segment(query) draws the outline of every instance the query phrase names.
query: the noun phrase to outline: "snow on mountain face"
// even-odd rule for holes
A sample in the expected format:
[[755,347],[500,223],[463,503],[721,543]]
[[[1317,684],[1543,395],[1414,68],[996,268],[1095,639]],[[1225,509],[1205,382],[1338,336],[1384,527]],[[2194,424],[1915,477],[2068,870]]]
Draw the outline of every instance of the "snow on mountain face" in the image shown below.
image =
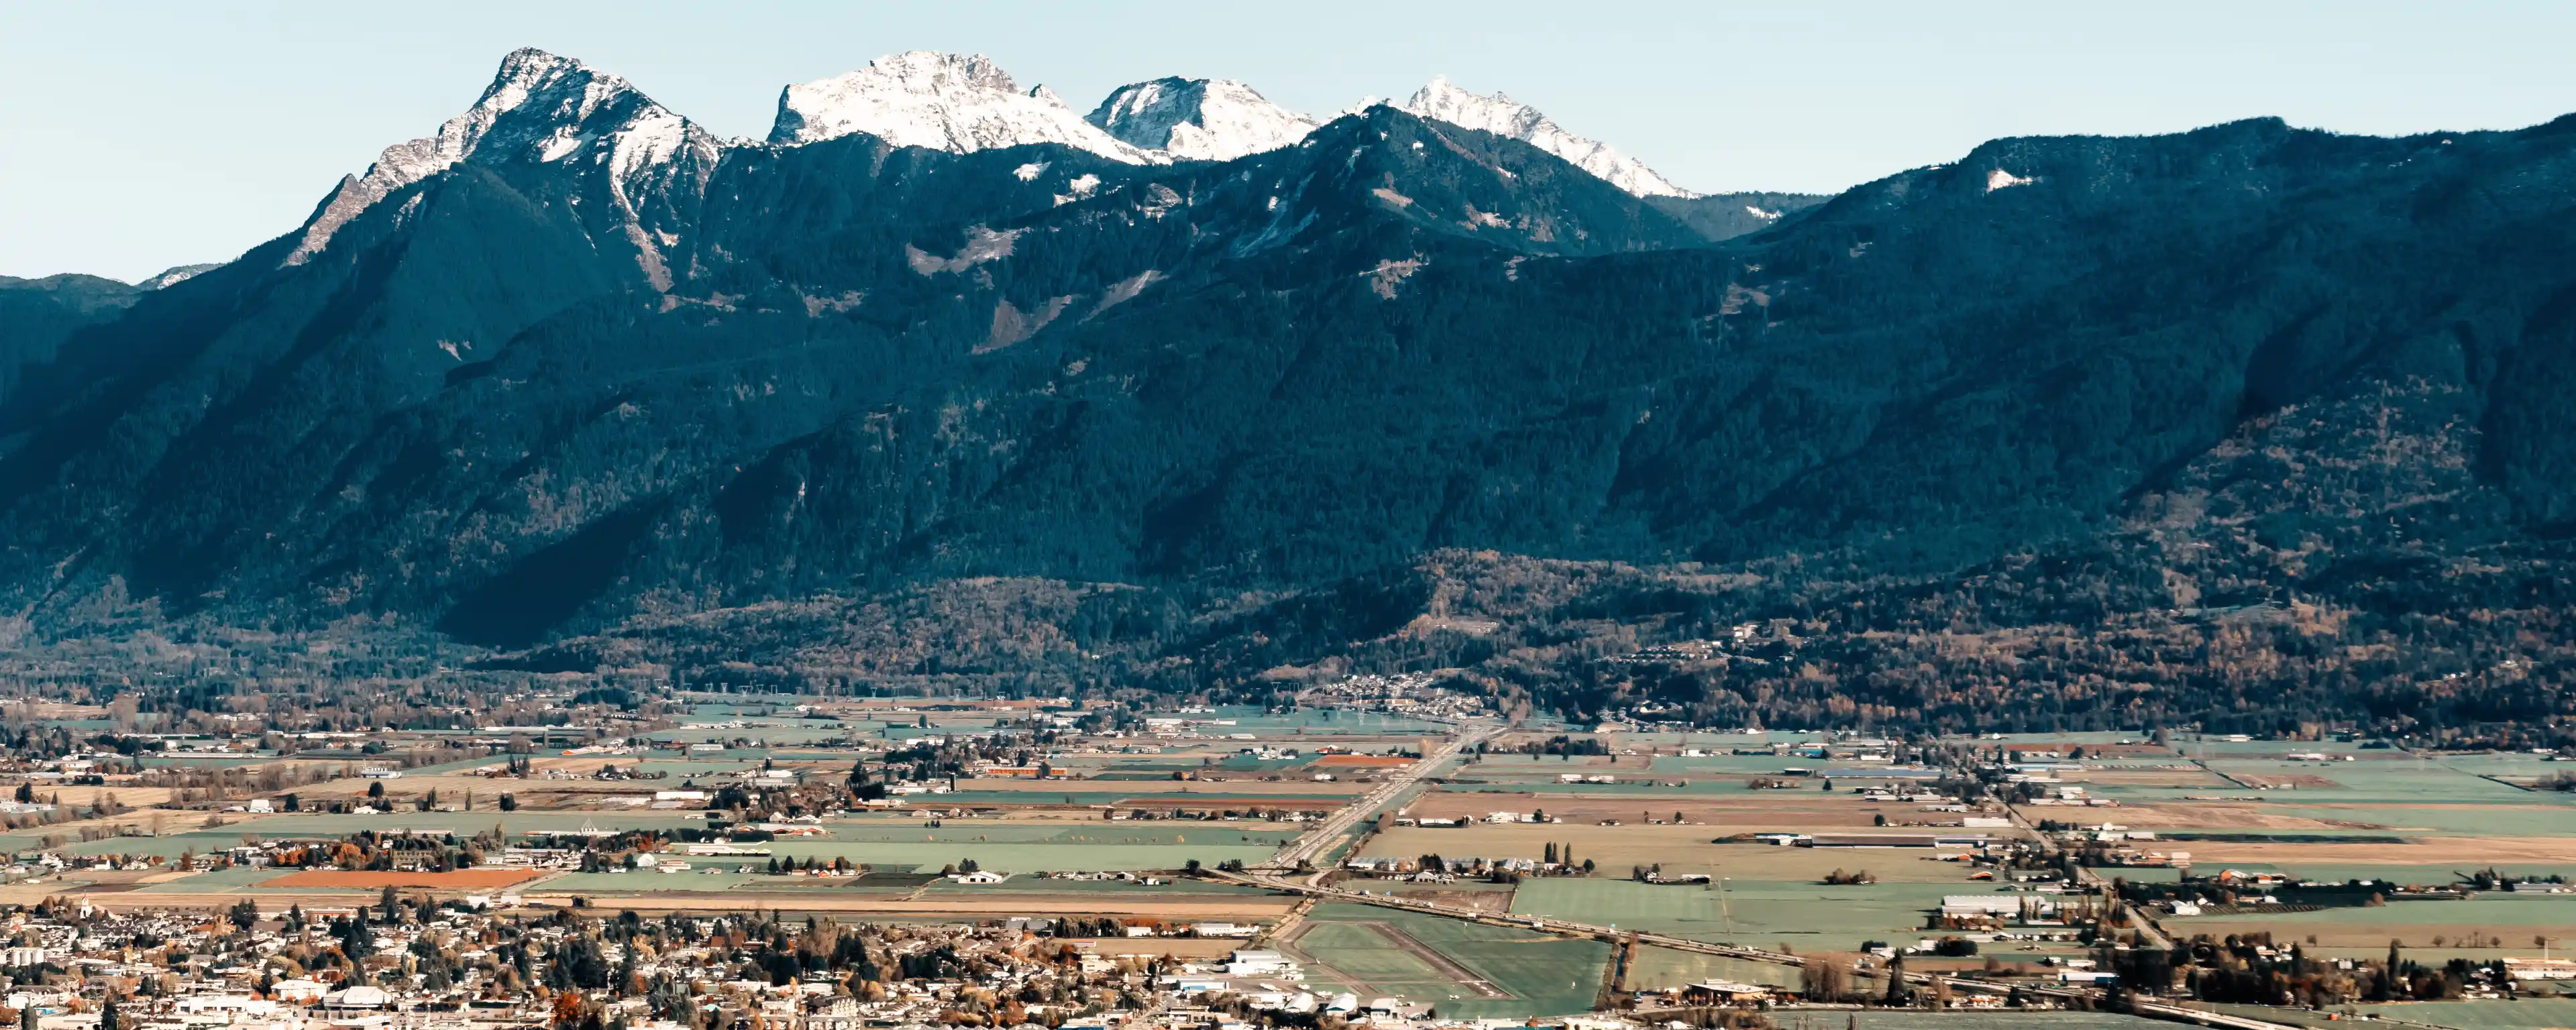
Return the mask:
[[222,266],[214,263],[201,263],[176,266],[138,282],[136,287],[146,291],[163,289]]
[[777,119],[768,140],[773,144],[804,144],[862,132],[897,146],[915,146],[959,153],[1037,143],[1061,144],[1130,164],[1160,163],[1165,159],[1128,144],[1093,125],[1043,87],[1023,93],[1006,73],[985,57],[915,51],[879,58],[865,67],[841,76],[787,87],[781,95]]
[[[622,78],[591,69],[581,62],[529,48],[506,55],[494,80],[470,109],[441,125],[435,135],[388,147],[364,175],[345,178],[306,226],[302,239],[284,263],[300,264],[322,250],[339,227],[391,193],[466,161],[571,161],[605,170],[611,197],[630,224],[653,193],[675,186],[701,187],[722,149],[714,136],[641,94]],[[648,273],[657,260],[647,257]]]
[[1126,142],[1143,149],[1165,152],[1175,159],[1224,161],[1294,145],[1319,125],[1315,120],[1269,102],[1249,86],[1230,80],[1167,78],[1120,87],[1085,118],[1087,122]]
[[1487,96],[1471,93],[1438,76],[1397,108],[1422,117],[1521,140],[1559,157],[1635,195],[1691,197],[1696,195],[1675,185],[1645,165],[1603,144],[1569,133],[1540,112],[1499,92]]

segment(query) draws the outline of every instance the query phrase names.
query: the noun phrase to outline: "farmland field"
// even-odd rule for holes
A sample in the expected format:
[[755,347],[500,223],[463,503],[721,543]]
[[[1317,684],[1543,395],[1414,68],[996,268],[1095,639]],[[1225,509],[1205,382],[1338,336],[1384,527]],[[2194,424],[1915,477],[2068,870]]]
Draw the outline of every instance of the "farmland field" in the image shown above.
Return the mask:
[[[1198,896],[1162,897],[1143,892],[1130,897],[1104,893],[1042,895],[1036,894],[998,894],[981,898],[958,897],[922,898],[901,892],[821,889],[772,891],[710,892],[652,890],[659,876],[626,877],[644,890],[579,892],[597,906],[645,911],[678,910],[706,912],[736,911],[753,907],[797,913],[838,913],[900,919],[925,919],[947,922],[1036,915],[1047,916],[1077,915],[1184,921],[1264,922],[1281,918],[1295,903],[1292,899],[1268,897]],[[557,890],[541,882],[525,890],[530,905],[567,905],[577,892]],[[104,895],[112,902],[121,895]]]
[[[1355,905],[1317,905],[1292,948],[1323,968],[1309,971],[1317,986],[1345,984],[1432,1004],[1446,1018],[1511,1018],[1584,1012],[1592,1006],[1608,957],[1607,944]],[[1496,997],[1462,982],[1461,969],[1503,996]]]
[[1678,810],[1690,822],[1732,832],[1811,827],[1845,828],[1871,825],[1878,814],[1899,818],[1913,811],[1911,806],[1871,804],[1847,792],[1813,790],[1752,790],[1737,780],[1701,781],[1688,790],[1656,785],[1549,784],[1464,786],[1450,783],[1409,807],[1407,814],[1418,816],[1481,816],[1500,809],[1524,813],[1540,810],[1569,824],[1592,824],[1608,818],[1633,824],[1669,818]]
[[281,875],[289,871],[270,868],[236,867],[229,869],[208,871],[146,884],[135,889],[141,893],[201,893],[251,889],[261,882]]
[[1714,829],[1704,826],[1609,826],[1492,824],[1456,828],[1396,828],[1377,834],[1362,851],[1364,857],[1411,859],[1429,853],[1451,858],[1541,858],[1548,843],[1571,844],[1576,860],[1592,859],[1602,875],[1624,877],[1632,865],[1661,865],[1667,874],[1708,874],[1746,880],[1820,879],[1829,869],[1866,869],[1885,882],[1962,883],[1971,870],[1962,863],[1934,861],[1932,849],[1809,849],[1745,843],[1711,844]]
[[1868,1010],[1855,1013],[1838,1012],[1790,1013],[1775,1016],[1774,1025],[1784,1030],[1843,1030],[1846,1026],[1864,1030],[2169,1030],[2171,1024],[2135,1016],[2107,1013],[2051,1012],[1938,1012],[1895,1010]]
[[[2523,998],[2511,1000],[2465,1000],[2354,1005],[2353,1010],[2375,1018],[2422,1026],[2447,1027],[2456,1030],[2559,1030],[2576,1026],[2576,998]],[[2228,1012],[2272,1021],[2321,1028],[2338,1025],[2325,1019],[2325,1013],[2250,1005],[2214,1006]]]
[[1855,950],[1866,939],[1891,940],[1920,933],[1928,910],[1938,908],[1942,894],[1959,890],[1947,884],[1882,883],[1868,886],[1831,887],[1808,883],[1733,881],[1724,891],[1694,886],[1662,886],[1606,879],[1537,878],[1525,881],[1514,898],[1513,913],[1663,932],[1699,940],[1760,945],[1785,942],[1798,951]]
[[2562,869],[2576,862],[2576,839],[2552,837],[2448,837],[2411,839],[2403,843],[2341,843],[2225,842],[2195,841],[2177,845],[2192,852],[2194,866],[2213,869],[2223,864],[2264,863],[2290,868],[2311,866],[2346,867],[2386,865],[2429,866],[2446,865],[2463,871],[2488,867]]
[[[828,824],[829,837],[792,837],[755,845],[779,857],[825,861],[841,857],[860,864],[932,871],[967,858],[1004,873],[1173,870],[1194,858],[1211,867],[1230,858],[1251,862],[1265,859],[1295,832],[1266,823],[1003,820],[950,821],[935,831],[910,818],[899,821],[847,820]],[[190,850],[204,855],[240,844],[246,836],[273,838],[330,838],[361,830],[472,833],[499,825],[512,834],[597,829],[702,827],[706,824],[693,814],[650,812],[610,813],[403,813],[374,816],[330,815],[266,815],[213,830],[193,830],[158,836],[113,837],[68,845],[68,852],[85,855],[150,855],[169,858]],[[32,847],[37,832],[0,836],[0,843]],[[766,863],[764,856],[727,861],[729,865]]]
[[1713,979],[1752,984],[1794,988],[1800,983],[1800,970],[1783,965],[1648,946],[1637,948],[1627,984],[1633,990],[1649,990],[1678,987]]
[[1267,859],[1276,848],[1264,843],[1156,844],[1076,844],[1045,842],[993,842],[943,838],[935,841],[889,842],[843,842],[825,839],[784,839],[759,845],[781,858],[828,860],[841,857],[862,864],[935,873],[947,864],[973,859],[988,870],[1013,873],[1177,870],[1193,859],[1211,867],[1230,859],[1250,863]]
[[2540,1030],[2544,1028],[2576,1027],[2576,999],[2555,998],[2506,1001],[2456,1001],[2362,1006],[2360,1010],[2380,1017],[2454,1028],[2458,1030]]
[[2163,920],[2166,930],[2181,935],[2209,934],[2214,937],[2269,930],[2278,939],[2304,941],[2313,936],[2317,944],[2332,948],[2366,948],[2398,939],[2410,947],[2459,949],[2478,939],[2501,939],[2496,947],[2467,952],[2485,959],[2520,953],[2533,948],[2533,936],[2576,937],[2576,896],[2524,896],[2496,893],[2462,901],[2401,901],[2375,907],[2343,907],[2272,914],[2231,913]]
[[262,887],[290,889],[376,889],[386,887],[459,890],[507,887],[537,877],[538,871],[521,869],[469,869],[445,872],[312,870],[291,873],[261,882]]
[[1409,989],[1416,992],[1451,979],[1412,951],[1395,945],[1373,922],[1347,922],[1313,921],[1296,940],[1297,950],[1325,963],[1351,985],[1394,994]]
[[[866,878],[848,879],[800,879],[759,874],[721,873],[694,872],[667,874],[651,872],[604,873],[567,873],[548,878],[539,885],[543,890],[588,894],[593,893],[610,894],[644,892],[741,892],[775,885],[781,890],[800,883],[824,884],[828,889],[849,890],[860,889]],[[703,860],[697,860],[702,868],[710,864]]]
[[[2473,871],[2460,864],[2402,865],[2294,861],[2287,871],[2304,878],[2331,881],[2359,879],[2385,880],[2402,885],[2441,885],[2453,882],[2457,874]],[[2530,862],[2498,861],[2479,864],[2474,868],[2483,869],[2493,866],[2499,873],[2512,877],[2558,875],[2576,879],[2576,848],[2571,848],[2567,860],[2559,862]],[[2248,868],[2244,865],[2231,865],[2232,868]]]

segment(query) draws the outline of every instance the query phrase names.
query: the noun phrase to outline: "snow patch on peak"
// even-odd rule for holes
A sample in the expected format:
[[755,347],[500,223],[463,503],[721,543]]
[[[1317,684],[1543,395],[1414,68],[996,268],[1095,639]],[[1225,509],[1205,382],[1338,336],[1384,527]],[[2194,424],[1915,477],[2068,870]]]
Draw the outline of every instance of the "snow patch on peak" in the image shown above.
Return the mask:
[[1675,185],[1636,159],[1623,155],[1607,145],[1569,133],[1536,109],[1498,92],[1489,95],[1475,94],[1451,83],[1444,77],[1437,77],[1397,108],[1414,115],[1521,140],[1563,159],[1634,195],[1690,197],[1696,195]]
[[1095,127],[1043,86],[1024,92],[986,56],[916,51],[882,57],[846,75],[785,87],[769,143],[795,146],[862,132],[897,146],[914,146],[960,153],[1038,143],[1066,145],[1129,164],[1161,163],[1165,159],[1128,144]]
[[1991,169],[1987,177],[1985,192],[1989,193],[2002,189],[2029,184],[2036,180],[2030,177],[2017,176],[2001,168]]
[[142,280],[136,284],[139,289],[150,291],[162,289],[185,281],[205,272],[221,267],[220,264],[207,263],[176,266]]
[[1164,152],[1174,159],[1224,161],[1295,145],[1319,125],[1313,118],[1274,105],[1246,84],[1230,80],[1188,79],[1174,77],[1127,85],[1113,92],[1085,120],[1123,141],[1143,149]]
[[722,148],[714,136],[643,95],[624,79],[538,49],[526,48],[507,54],[491,84],[468,110],[442,124],[434,135],[388,147],[363,175],[346,177],[306,225],[299,243],[283,263],[299,265],[323,249],[337,229],[392,193],[468,160],[556,162],[582,156],[609,169],[611,196],[631,214],[634,194],[654,180],[666,182],[676,176],[702,183]]

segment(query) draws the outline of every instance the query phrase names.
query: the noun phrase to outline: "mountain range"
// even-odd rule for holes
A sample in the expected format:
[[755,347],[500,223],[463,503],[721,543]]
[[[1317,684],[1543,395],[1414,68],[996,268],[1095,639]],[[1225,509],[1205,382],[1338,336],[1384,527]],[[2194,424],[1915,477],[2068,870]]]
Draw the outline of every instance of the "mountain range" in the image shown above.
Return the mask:
[[1410,99],[1314,120],[1226,80],[1160,79],[1120,88],[1086,114],[976,57],[910,52],[785,91],[765,141],[725,140],[579,61],[520,50],[469,110],[338,184],[303,225],[223,265],[141,289],[75,278],[0,282],[0,590],[23,654],[150,636],[117,654],[222,680],[283,640],[413,640],[429,668],[845,689],[1267,693],[1351,671],[1432,670],[1535,709],[1728,723],[2050,727],[2563,724],[2568,708],[2575,292],[2576,123],[2386,140],[2244,121],[2169,136],[2004,139],[1831,196],[1695,193],[1513,101],[1435,82]]

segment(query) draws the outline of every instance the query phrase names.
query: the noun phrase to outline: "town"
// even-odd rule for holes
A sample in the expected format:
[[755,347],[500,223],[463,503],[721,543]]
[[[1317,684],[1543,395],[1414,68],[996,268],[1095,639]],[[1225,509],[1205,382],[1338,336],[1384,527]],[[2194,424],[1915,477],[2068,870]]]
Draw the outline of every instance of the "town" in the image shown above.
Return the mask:
[[2479,1006],[2571,1007],[2576,970],[2559,943],[2576,921],[2576,825],[2556,753],[2415,750],[2352,735],[2273,740],[2176,732],[1960,738],[1515,721],[1420,678],[1351,677],[1277,707],[701,694],[612,699],[538,696],[510,721],[366,725],[326,715],[21,702],[6,712],[6,1007],[30,1030],[536,1028],[579,1030],[857,1030],[862,1027],[1746,1027],[2048,1013],[2097,1022],[2160,1020],[2252,1030],[2362,1017],[2425,1023]]

